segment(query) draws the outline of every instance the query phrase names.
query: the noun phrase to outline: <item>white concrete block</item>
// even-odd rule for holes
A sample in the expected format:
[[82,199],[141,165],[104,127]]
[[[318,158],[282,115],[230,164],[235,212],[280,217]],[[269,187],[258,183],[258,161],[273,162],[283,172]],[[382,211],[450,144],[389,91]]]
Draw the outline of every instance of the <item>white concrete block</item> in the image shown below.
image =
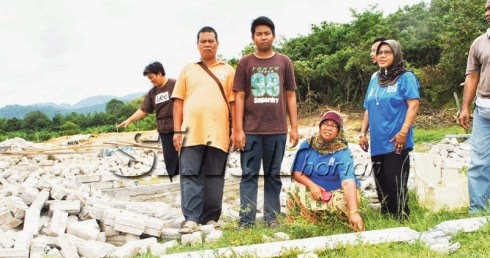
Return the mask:
[[28,207],[22,199],[23,198],[21,198],[17,196],[11,196],[7,197],[7,203],[6,201],[7,207],[13,214],[15,218],[22,219],[25,217],[25,213],[28,208]]
[[10,219],[1,225],[0,229],[4,231],[9,231],[7,230],[13,229],[17,227],[23,223],[23,219],[21,218],[15,218],[15,217]]
[[111,244],[115,246],[121,246],[125,244],[126,244],[126,239],[125,235],[115,235],[113,236],[107,236],[106,238],[106,242]]
[[124,213],[116,215],[114,229],[118,231],[124,232],[136,235],[140,235],[144,232],[145,228],[146,227],[145,222],[148,218],[147,216],[133,213],[125,212]]
[[46,203],[49,197],[49,191],[47,190],[41,190],[33,202],[30,207],[42,210]]
[[27,249],[9,248],[5,248],[7,249],[0,249],[0,257],[5,258],[19,258],[23,257],[24,258],[28,258],[29,256],[29,250]]
[[50,258],[66,258],[62,255],[61,251],[55,248],[54,248],[49,251],[48,250],[47,256]]
[[84,183],[99,182],[101,179],[101,175],[95,174],[91,174],[93,175],[80,175],[76,176],[76,181],[79,183]]
[[100,232],[98,235],[97,239],[95,240],[101,242],[106,242],[107,237],[105,232]]
[[166,254],[166,249],[164,245],[159,243],[154,243],[149,246],[149,249],[152,255],[155,256],[160,256]]
[[4,232],[2,231],[0,231],[0,246],[4,248],[9,248],[13,247],[15,242],[14,239]]
[[109,256],[112,257],[119,257],[128,258],[132,257],[137,256],[140,250],[144,249],[148,249],[148,247],[152,244],[158,243],[156,238],[148,238],[142,240],[132,241],[125,244],[121,247],[117,248],[118,249]]
[[81,202],[78,200],[68,200],[64,201],[54,200],[56,201],[52,201],[48,202],[50,206],[50,211],[53,212],[56,210],[59,210],[64,211],[70,214],[76,214],[80,213],[81,207]]
[[51,197],[55,200],[62,200],[66,197],[67,193],[65,187],[59,186],[53,186],[53,187],[50,192],[51,193]]
[[419,154],[414,157],[415,169],[414,186],[417,200],[421,206],[433,211],[438,211],[442,209],[446,209],[451,210],[463,208],[469,206],[469,198],[467,184],[467,177],[462,173],[455,169],[443,170],[441,168],[442,159],[438,156],[422,154]]
[[120,233],[120,232],[115,230],[113,226],[109,226],[103,223],[101,225],[101,230],[105,233],[106,237],[119,235]]
[[68,237],[64,234],[65,235],[59,236],[57,238],[58,243],[61,248],[61,252],[63,255],[63,257],[78,258],[80,257],[78,253],[77,248]]
[[80,255],[87,258],[94,258],[107,257],[116,250],[116,247],[110,244],[92,240],[88,240],[78,245],[78,250]]
[[133,226],[128,226],[121,224],[117,224],[116,222],[116,225],[114,227],[115,230],[118,231],[130,234],[137,235],[141,235],[144,231],[144,229],[132,227]]
[[206,243],[210,243],[219,241],[222,237],[223,236],[223,232],[219,230],[212,232],[205,237],[205,241]]
[[68,215],[68,213],[64,211],[58,210],[54,210],[52,218],[47,229],[47,234],[50,236],[58,236],[64,234],[67,227]]
[[30,244],[33,238],[33,236],[32,232],[26,231],[25,230],[17,233],[17,235],[15,239],[15,242],[14,249],[25,249],[29,250],[30,248]]
[[31,233],[35,236],[38,235],[40,228],[40,210],[36,208],[28,208],[25,217],[23,230]]
[[68,233],[86,240],[96,240],[100,232],[100,228],[94,218],[91,220],[84,221],[78,222],[74,222],[68,226],[67,230],[67,234]]
[[136,241],[141,240],[140,236],[139,235],[127,234],[125,236],[126,242]]
[[154,229],[146,227],[143,233],[149,235],[149,236],[160,237],[161,235],[161,230]]
[[37,188],[31,187],[25,187],[23,191],[21,197],[23,200],[27,205],[31,205],[34,200],[39,193],[39,191]]
[[5,210],[0,212],[0,225],[8,221],[13,218],[13,213],[9,210]]
[[39,237],[35,238],[31,241],[30,252],[30,258],[44,258],[46,257],[46,253],[45,250],[47,250],[49,248],[47,242],[48,241],[44,238],[37,238]]
[[375,244],[395,242],[412,242],[416,240],[420,233],[403,226],[402,228],[394,228],[382,230],[365,231],[365,232],[334,235],[293,240],[242,246],[221,248],[217,249],[207,250],[192,252],[168,254],[164,257],[221,257],[254,255],[256,257],[279,257],[282,252],[286,249],[291,249],[300,250],[304,252],[313,252],[328,249],[332,249],[347,245],[370,244]]

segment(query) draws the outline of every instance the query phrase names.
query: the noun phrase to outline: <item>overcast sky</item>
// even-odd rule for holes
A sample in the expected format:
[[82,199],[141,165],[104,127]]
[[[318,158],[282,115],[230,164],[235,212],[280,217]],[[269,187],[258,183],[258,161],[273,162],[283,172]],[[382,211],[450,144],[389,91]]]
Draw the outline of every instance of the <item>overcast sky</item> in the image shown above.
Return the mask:
[[220,43],[218,53],[227,59],[240,57],[241,50],[251,42],[250,25],[253,19],[262,15],[270,17],[276,25],[276,35],[288,38],[309,34],[311,24],[319,25],[322,21],[347,23],[352,20],[350,9],[363,11],[374,5],[387,14],[394,12],[400,7],[421,2],[425,0],[306,0],[302,1],[280,0],[252,0],[244,1],[222,0],[85,0],[81,1],[55,0],[0,0],[0,107],[10,104],[26,105],[46,102],[74,104],[87,97],[98,95],[124,96],[130,93],[145,92],[152,86],[142,74],[144,67],[153,60],[162,62],[169,77],[176,78],[182,66],[199,58],[196,43],[196,32],[204,26],[212,26],[217,30]]

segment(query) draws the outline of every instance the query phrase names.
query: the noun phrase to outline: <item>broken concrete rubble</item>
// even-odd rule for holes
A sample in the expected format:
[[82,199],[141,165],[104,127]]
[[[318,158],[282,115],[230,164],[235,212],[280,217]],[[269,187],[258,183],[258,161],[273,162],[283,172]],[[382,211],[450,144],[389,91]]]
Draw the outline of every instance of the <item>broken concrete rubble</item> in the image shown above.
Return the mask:
[[[177,240],[184,241],[178,231],[182,218],[180,210],[180,189],[177,176],[175,181],[149,185],[138,185],[140,181],[130,178],[121,177],[114,174],[123,164],[115,161],[113,157],[99,156],[94,152],[60,155],[0,155],[0,257],[127,257],[149,250],[163,255],[167,249],[178,244]],[[225,191],[234,191],[238,189],[240,178],[238,153],[233,153],[229,159]],[[433,250],[452,250],[458,245],[449,241],[446,231],[439,229],[423,235],[427,242],[433,242]],[[200,246],[204,237],[206,242],[219,241],[223,233],[203,224],[199,233],[189,240],[189,244]],[[285,191],[289,185],[289,169],[295,151],[287,151],[282,170],[284,186],[280,201],[284,207]],[[232,203],[224,203],[222,221],[238,221],[237,200]],[[366,164],[355,168],[368,171],[370,157],[355,145],[351,145],[356,163]],[[375,198],[374,182],[371,176],[362,174],[361,183],[363,192]],[[16,139],[8,143],[12,150],[22,150],[41,146]],[[161,153],[158,153],[158,160],[155,172],[162,173],[164,167]],[[271,241],[287,241],[288,235],[277,234]],[[460,157],[464,154],[464,150],[459,152],[447,146],[446,151]],[[155,243],[157,238],[168,241],[162,244]],[[145,177],[150,180],[155,180],[155,176]],[[444,234],[437,237],[439,230]],[[136,148],[135,155],[139,155]]]

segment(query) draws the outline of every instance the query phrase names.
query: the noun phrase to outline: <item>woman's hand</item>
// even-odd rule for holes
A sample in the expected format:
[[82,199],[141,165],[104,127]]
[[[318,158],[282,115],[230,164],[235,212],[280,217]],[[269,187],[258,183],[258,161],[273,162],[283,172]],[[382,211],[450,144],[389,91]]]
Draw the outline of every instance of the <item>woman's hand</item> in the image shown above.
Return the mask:
[[359,138],[359,144],[363,151],[367,152],[369,147],[369,143],[367,137],[364,135],[360,135]]
[[311,195],[313,199],[318,201],[322,201],[322,192],[323,188],[315,184],[313,184],[313,185],[309,187]]
[[394,152],[398,154],[401,154],[402,151],[405,146],[406,142],[406,133],[399,132],[389,141],[391,142],[395,142],[393,149]]
[[364,223],[362,218],[358,212],[354,212],[353,214],[349,214],[349,225],[351,229],[357,232],[364,231]]

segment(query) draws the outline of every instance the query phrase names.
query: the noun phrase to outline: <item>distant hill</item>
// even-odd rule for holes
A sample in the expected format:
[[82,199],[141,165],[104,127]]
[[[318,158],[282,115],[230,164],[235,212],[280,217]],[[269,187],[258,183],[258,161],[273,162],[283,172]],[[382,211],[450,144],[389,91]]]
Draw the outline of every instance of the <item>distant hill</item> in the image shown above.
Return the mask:
[[15,117],[21,119],[28,113],[34,111],[41,111],[51,118],[57,113],[59,113],[63,115],[68,114],[73,112],[86,114],[96,112],[105,112],[105,104],[114,98],[125,102],[128,102],[136,98],[144,96],[147,93],[143,92],[141,93],[135,93],[120,97],[108,95],[103,95],[95,96],[84,99],[73,105],[67,104],[43,103],[39,103],[26,106],[20,105],[8,105],[0,109],[0,118],[11,118]]

